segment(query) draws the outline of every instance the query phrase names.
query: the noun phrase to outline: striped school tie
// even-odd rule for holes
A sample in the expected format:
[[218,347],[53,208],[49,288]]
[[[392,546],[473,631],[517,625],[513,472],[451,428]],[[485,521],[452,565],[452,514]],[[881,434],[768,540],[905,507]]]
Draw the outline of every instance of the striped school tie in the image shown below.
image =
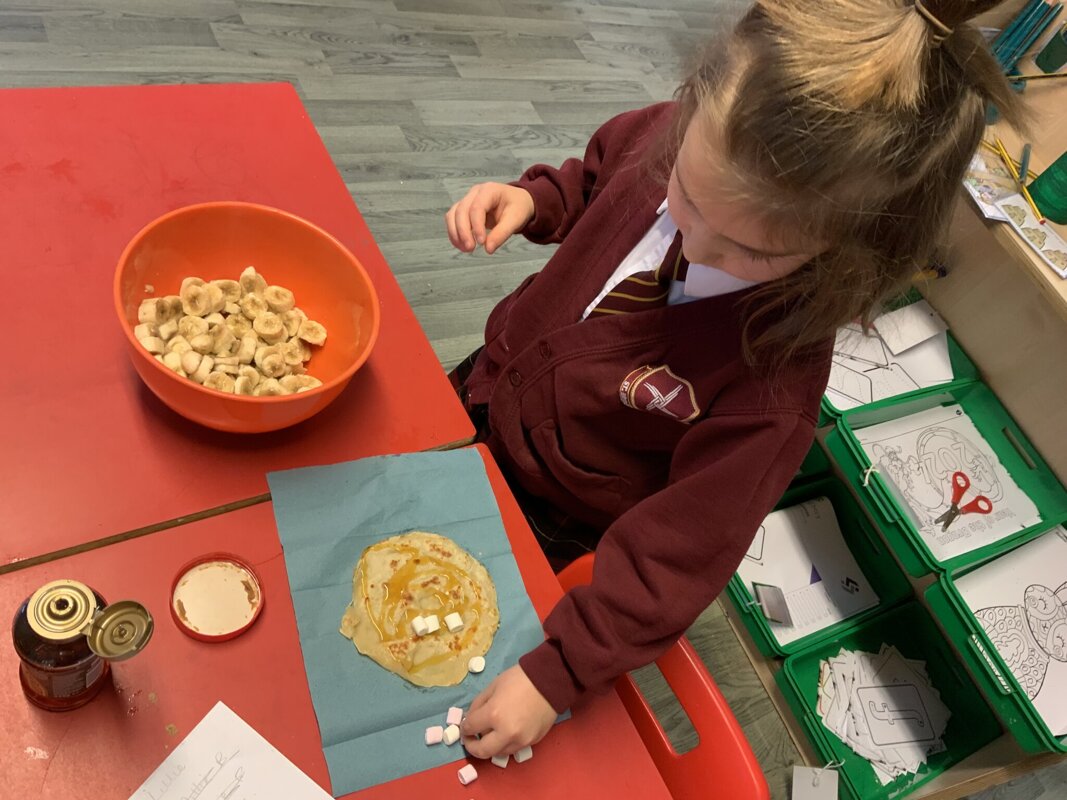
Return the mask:
[[689,264],[682,254],[682,236],[679,231],[669,247],[662,263],[654,270],[647,270],[633,274],[622,281],[598,303],[590,313],[590,317],[594,315],[624,314],[661,307],[666,304],[672,279],[684,282]]

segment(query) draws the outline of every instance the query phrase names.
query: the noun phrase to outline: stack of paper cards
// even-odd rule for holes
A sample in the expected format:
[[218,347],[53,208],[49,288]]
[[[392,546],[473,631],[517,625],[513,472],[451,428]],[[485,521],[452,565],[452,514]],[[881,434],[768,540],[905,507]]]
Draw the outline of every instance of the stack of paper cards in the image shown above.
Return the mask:
[[1067,736],[1067,586],[1067,531],[1058,526],[1040,537],[956,580],[956,588],[1054,736]]
[[941,739],[951,714],[927,676],[924,662],[906,659],[892,646],[883,645],[878,654],[841,650],[837,656],[820,663],[817,710],[825,726],[861,757],[869,761],[880,782],[885,785],[898,777],[917,772],[930,755],[943,752],[945,747]]
[[999,201],[1018,193],[1018,185],[1010,174],[1002,161],[995,155],[987,155],[980,152],[975,154],[963,181],[964,186],[986,218],[1002,221],[1007,221],[1007,216],[996,205]]
[[946,383],[954,378],[948,348],[946,325],[925,301],[919,301],[878,317],[869,335],[857,324],[845,326],[837,331],[826,396],[837,410],[845,410],[919,389]]
[[737,572],[756,598],[773,597],[774,593],[760,592],[760,586],[779,589],[785,609],[763,608],[773,635],[781,646],[841,621],[877,604],[879,600],[854,558],[844,539],[829,498],[821,497],[811,501],[772,513],[764,521]]
[[[971,420],[959,405],[947,405],[857,430],[856,435],[874,467],[912,519],[934,557],[941,562],[996,542],[1040,522],[1040,515],[1036,506],[1017,486]],[[960,502],[963,506],[981,494],[992,503],[992,513],[987,515],[972,513],[960,515],[945,531],[935,520],[950,509],[953,491],[953,474],[958,471],[967,476],[971,486]]]

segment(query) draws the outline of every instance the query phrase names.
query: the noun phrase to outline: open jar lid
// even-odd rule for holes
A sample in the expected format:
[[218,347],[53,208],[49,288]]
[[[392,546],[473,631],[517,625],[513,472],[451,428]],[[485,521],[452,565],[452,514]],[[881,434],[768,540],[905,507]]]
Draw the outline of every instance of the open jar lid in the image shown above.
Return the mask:
[[180,629],[189,636],[203,641],[218,642],[234,638],[252,626],[262,611],[264,599],[259,578],[251,566],[236,556],[220,553],[214,553],[200,557],[185,565],[179,572],[172,587],[170,607],[173,619]]

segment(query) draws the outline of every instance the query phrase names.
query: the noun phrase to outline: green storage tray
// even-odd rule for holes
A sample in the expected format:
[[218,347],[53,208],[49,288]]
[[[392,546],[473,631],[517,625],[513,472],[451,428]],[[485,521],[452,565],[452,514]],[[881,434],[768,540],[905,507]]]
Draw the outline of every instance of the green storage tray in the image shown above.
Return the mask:
[[[1050,526],[1049,520],[1058,520],[1067,516],[1067,492],[1044,461],[989,388],[978,381],[948,388],[937,387],[903,401],[885,401],[845,412],[826,437],[826,446],[831,456],[871,513],[879,529],[907,572],[914,577],[955,570],[985,561],[1039,535]],[[957,403],[963,408],[1017,485],[1035,503],[1042,518],[1040,522],[994,543],[943,561],[936,559],[913,523],[907,510],[901,507],[880,475],[872,471],[868,486],[864,486],[864,474],[871,463],[855,435],[855,431],[871,425],[936,407]]]
[[856,411],[887,403],[904,401],[931,391],[941,391],[980,380],[980,373],[973,361],[969,358],[949,331],[947,336],[948,352],[954,377],[952,381],[932,387],[918,389],[851,409],[843,410],[837,408],[827,396],[822,397],[820,411],[820,424],[831,424],[848,411]]
[[727,593],[761,653],[768,657],[785,656],[817,643],[836,639],[838,635],[912,596],[911,583],[904,575],[846,487],[833,477],[825,478],[796,486],[786,492],[776,509],[786,508],[823,496],[830,500],[843,535],[863,573],[880,599],[879,604],[847,619],[784,645],[777,642],[766,619],[754,602],[754,598],[740,576],[735,573],[727,585]]
[[814,442],[811,448],[802,463],[795,478],[794,482],[820,478],[829,475],[831,468],[829,458],[818,442]]
[[956,587],[952,575],[944,574],[924,592],[927,603],[986,699],[1000,718],[1004,726],[1026,752],[1051,752],[1067,753],[1067,736],[1060,738],[1055,736],[1033,705],[1013,674],[967,606]]
[[[968,676],[963,671],[930,616],[918,603],[912,602],[892,609],[843,635],[836,641],[822,643],[787,657],[776,680],[793,712],[802,725],[823,763],[840,762],[840,797],[852,800],[886,800],[905,796],[1002,734],[999,723]],[[820,660],[835,656],[841,649],[877,653],[883,643],[892,644],[907,658],[924,660],[932,684],[952,714],[944,734],[945,752],[929,756],[928,763],[911,777],[903,776],[885,786],[881,785],[869,763],[824,727],[816,709]]]

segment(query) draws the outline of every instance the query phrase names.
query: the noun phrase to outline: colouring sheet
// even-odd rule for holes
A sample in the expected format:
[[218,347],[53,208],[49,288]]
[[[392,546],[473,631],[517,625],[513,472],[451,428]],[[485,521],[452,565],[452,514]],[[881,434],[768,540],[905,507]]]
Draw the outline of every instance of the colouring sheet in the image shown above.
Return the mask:
[[822,497],[774,512],[766,517],[737,572],[755,597],[754,583],[777,587],[783,593],[792,624],[785,624],[768,619],[772,634],[780,645],[787,644],[877,605],[879,599],[856,562],[844,539],[830,500]]
[[[935,558],[942,562],[995,542],[1040,522],[1040,516],[1035,505],[1016,485],[960,405],[948,405],[856,430],[856,435],[870,460],[904,509],[908,510],[916,527]],[[970,481],[970,487],[960,503],[964,506],[980,494],[992,502],[992,513],[987,515],[972,513],[960,515],[945,531],[935,520],[950,508],[952,497],[952,476],[955,471],[962,471]]]
[[[895,355],[876,330],[866,336],[858,323],[840,328],[835,338],[834,352],[826,395],[835,408],[842,411],[915,390],[948,382],[954,378],[948,351],[947,335],[943,330]],[[876,327],[882,318],[875,320]]]
[[1040,537],[982,566],[956,580],[956,587],[1054,736],[1067,736],[1067,583],[1067,531],[1060,525]]
[[997,203],[998,208],[1006,215],[1008,221],[1036,253],[1062,278],[1067,278],[1067,243],[1061,238],[1052,225],[1039,223],[1029,205],[1021,195],[1016,194]]
[[904,658],[895,647],[883,644],[878,654],[843,649],[834,657],[821,662],[818,690],[817,711],[825,726],[854,751],[869,762],[880,782],[885,785],[900,776],[917,772],[931,754],[943,752],[945,747],[941,739],[951,714],[930,682],[923,662]]

